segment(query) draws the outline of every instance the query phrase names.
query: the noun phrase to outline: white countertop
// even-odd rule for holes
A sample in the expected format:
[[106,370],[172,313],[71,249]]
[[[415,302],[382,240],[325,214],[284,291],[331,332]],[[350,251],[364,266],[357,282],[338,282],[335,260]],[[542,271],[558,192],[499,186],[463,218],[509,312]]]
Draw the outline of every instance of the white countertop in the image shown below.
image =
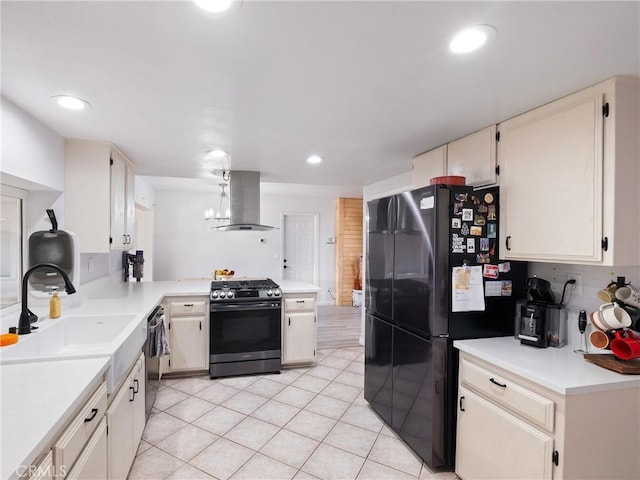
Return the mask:
[[100,383],[100,378],[108,368],[110,361],[108,357],[1,365],[0,370],[0,405],[2,414],[0,420],[0,479],[19,478],[20,466],[29,466],[56,438],[75,411],[81,407],[82,401]]
[[[69,420],[72,413],[79,405],[77,400],[83,397],[99,376],[112,372],[118,366],[118,374],[122,373],[122,366],[111,365],[111,357],[91,357],[87,356],[73,359],[0,364],[1,399],[0,410],[1,433],[0,446],[2,462],[0,478],[8,478],[21,464],[30,465],[53,438]],[[132,314],[132,319],[126,328],[132,336],[140,325],[146,326],[146,318],[165,296],[186,296],[209,295],[211,279],[157,282],[122,282],[117,274],[81,286],[74,297],[62,297],[62,316],[56,320],[47,319],[48,309],[44,303],[29,299],[29,307],[41,317],[38,323],[41,332],[68,316]],[[277,282],[284,293],[317,293],[319,288],[307,282],[281,280]],[[19,312],[9,310],[4,311],[0,317],[0,330],[5,333],[10,326],[17,326]],[[29,342],[36,338],[38,331],[22,338],[17,344],[0,348],[0,360],[3,352],[20,347],[20,342]],[[144,339],[136,337],[138,353],[142,347]],[[121,379],[117,378],[111,381],[116,385]]]
[[543,348],[521,345],[519,341],[511,337],[500,337],[495,338],[454,341],[454,346],[460,350],[475,356],[563,395],[581,394],[590,392],[632,388],[640,388],[640,375],[623,375],[603,368],[584,360],[581,354],[576,354],[570,347],[556,348]]

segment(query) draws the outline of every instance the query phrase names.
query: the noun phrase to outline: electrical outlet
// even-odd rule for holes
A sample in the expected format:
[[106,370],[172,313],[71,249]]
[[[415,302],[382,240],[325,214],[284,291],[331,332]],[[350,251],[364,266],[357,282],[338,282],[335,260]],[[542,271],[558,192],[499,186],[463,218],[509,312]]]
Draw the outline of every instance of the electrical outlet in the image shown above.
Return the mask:
[[572,288],[572,292],[576,295],[581,296],[583,295],[582,280],[582,276],[581,274],[573,273],[569,273],[567,276],[567,280],[575,280],[575,284],[569,286],[569,288]]

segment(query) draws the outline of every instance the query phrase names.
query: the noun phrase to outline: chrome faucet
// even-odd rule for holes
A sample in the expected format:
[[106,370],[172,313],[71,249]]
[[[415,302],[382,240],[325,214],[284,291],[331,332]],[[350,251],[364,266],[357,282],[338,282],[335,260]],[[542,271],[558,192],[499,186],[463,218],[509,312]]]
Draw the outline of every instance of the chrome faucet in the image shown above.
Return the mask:
[[60,273],[65,283],[65,289],[68,294],[76,293],[76,290],[68,276],[67,273],[58,266],[50,263],[43,263],[35,265],[26,271],[23,277],[22,286],[22,308],[19,320],[17,333],[21,335],[31,333],[31,323],[36,321],[38,317],[29,310],[27,306],[27,296],[28,278],[34,271],[46,268],[52,268]]

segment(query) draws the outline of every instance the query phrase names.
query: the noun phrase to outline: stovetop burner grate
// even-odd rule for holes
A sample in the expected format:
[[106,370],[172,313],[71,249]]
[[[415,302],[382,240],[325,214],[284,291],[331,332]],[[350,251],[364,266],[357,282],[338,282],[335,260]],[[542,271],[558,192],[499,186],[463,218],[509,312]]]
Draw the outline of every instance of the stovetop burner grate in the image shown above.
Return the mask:
[[266,278],[268,279],[248,280],[234,280],[212,281],[211,286],[212,290],[220,289],[247,290],[273,289],[279,287],[272,279]]

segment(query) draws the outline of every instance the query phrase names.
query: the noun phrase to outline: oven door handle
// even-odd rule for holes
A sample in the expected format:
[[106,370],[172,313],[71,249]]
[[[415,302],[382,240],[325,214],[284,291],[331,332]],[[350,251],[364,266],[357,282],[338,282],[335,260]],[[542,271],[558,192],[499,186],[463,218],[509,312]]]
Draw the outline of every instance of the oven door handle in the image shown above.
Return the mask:
[[263,310],[277,310],[281,308],[281,303],[274,304],[274,302],[241,302],[243,303],[229,304],[213,304],[209,307],[211,312],[229,311]]

